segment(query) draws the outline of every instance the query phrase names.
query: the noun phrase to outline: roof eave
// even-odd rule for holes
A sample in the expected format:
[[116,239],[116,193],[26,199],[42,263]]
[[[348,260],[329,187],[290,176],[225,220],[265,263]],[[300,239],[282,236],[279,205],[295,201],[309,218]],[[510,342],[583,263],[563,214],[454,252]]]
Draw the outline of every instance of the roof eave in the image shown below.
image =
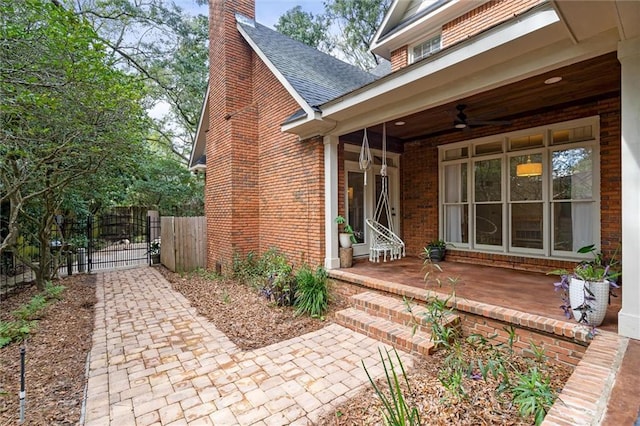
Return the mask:
[[457,64],[474,57],[477,57],[497,47],[506,45],[512,41],[559,22],[559,18],[552,7],[537,9],[536,12],[501,25],[493,29],[450,48],[435,54],[430,58],[411,65],[378,80],[362,88],[328,102],[322,105],[323,117],[330,117],[346,107],[350,107],[374,96],[379,96],[378,92],[390,92],[400,87],[404,86],[405,82],[427,78],[436,72],[452,68]]
[[287,133],[296,134],[300,140],[305,140],[315,136],[322,136],[326,134],[334,128],[335,128],[336,124],[333,120],[323,119],[320,111],[314,111],[313,115],[308,115],[292,121],[286,122],[281,125],[281,131]]
[[194,162],[196,162],[200,157],[206,153],[206,133],[208,132],[209,124],[209,112],[208,101],[210,90],[209,82],[207,82],[207,87],[199,120],[195,138],[193,144],[189,161],[189,166],[190,168],[195,166]]

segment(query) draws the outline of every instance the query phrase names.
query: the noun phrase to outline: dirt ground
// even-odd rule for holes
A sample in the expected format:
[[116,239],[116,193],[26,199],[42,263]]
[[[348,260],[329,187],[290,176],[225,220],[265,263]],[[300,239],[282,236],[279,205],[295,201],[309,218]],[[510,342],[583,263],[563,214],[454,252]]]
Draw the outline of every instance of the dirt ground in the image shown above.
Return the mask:
[[[46,309],[36,330],[25,344],[27,351],[27,425],[62,425],[77,424],[80,416],[85,379],[86,357],[90,349],[95,299],[95,277],[90,275],[77,275],[60,282],[67,287],[62,300]],[[333,313],[347,306],[346,300],[334,299],[324,320],[295,316],[293,309],[274,306],[250,286],[227,280],[212,280],[204,275],[179,275],[158,267],[175,289],[185,295],[203,316],[208,318],[242,349],[256,349],[318,329],[333,321]],[[464,384],[470,398],[462,402],[450,397],[437,379],[437,372],[443,356],[439,353],[432,359],[419,363],[409,375],[411,392],[405,392],[412,405],[419,407],[424,424],[532,424],[532,419],[521,420],[508,399],[495,397],[493,391],[497,383],[481,380],[469,380]],[[19,355],[21,344],[12,344],[0,350],[0,426],[17,424],[19,409]],[[319,425],[369,425],[382,424],[381,405],[373,390],[369,387],[321,420]],[[33,286],[14,293],[8,300],[4,299],[0,302],[0,320],[7,319],[10,313],[37,293]],[[572,371],[568,368],[550,367],[555,369],[553,387],[560,389]]]
[[[86,359],[92,343],[91,335],[93,328],[93,309],[95,302],[95,276],[85,275],[76,275],[58,282],[67,287],[63,295],[63,299],[47,307],[41,316],[34,331],[26,341],[20,344],[14,343],[0,349],[0,426],[18,424],[19,416],[20,366],[20,348],[25,347],[26,384],[25,425],[64,425],[77,424],[80,418],[85,382]],[[21,288],[0,302],[0,320],[8,320],[15,309],[29,301],[38,292],[34,285]]]

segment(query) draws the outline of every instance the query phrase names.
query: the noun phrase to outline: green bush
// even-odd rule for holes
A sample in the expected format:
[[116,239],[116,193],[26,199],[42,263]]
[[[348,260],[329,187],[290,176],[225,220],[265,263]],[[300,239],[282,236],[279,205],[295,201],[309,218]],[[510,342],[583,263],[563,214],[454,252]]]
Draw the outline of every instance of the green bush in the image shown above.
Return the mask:
[[35,321],[16,320],[18,321],[0,321],[0,349],[14,341],[19,342],[24,340],[36,326]]
[[293,269],[286,256],[273,247],[265,252],[262,256],[257,257],[254,252],[249,252],[245,258],[236,253],[233,258],[232,267],[233,278],[240,280],[258,289],[263,296],[281,306],[291,306],[295,304],[296,284],[296,280],[292,273]]
[[26,321],[31,320],[38,319],[42,310],[47,306],[47,300],[44,295],[38,294],[31,299],[27,304],[22,305],[16,310],[13,313],[16,318]]
[[327,281],[328,276],[325,269],[320,265],[314,273],[308,266],[304,266],[297,271],[296,280],[297,285],[296,294],[296,298],[297,314],[308,314],[312,317],[321,318],[328,308],[329,296]]

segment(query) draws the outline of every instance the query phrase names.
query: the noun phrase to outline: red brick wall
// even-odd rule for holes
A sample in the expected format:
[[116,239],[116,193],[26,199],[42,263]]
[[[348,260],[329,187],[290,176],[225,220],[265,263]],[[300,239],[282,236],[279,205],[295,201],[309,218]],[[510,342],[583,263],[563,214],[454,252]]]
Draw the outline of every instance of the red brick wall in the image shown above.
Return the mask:
[[210,95],[208,100],[210,109],[209,128],[207,135],[207,167],[205,197],[205,212],[207,217],[208,267],[213,268],[231,258],[233,251],[249,248],[257,243],[257,193],[256,182],[257,148],[254,142],[257,138],[257,115],[252,103],[252,79],[251,70],[252,58],[250,50],[236,29],[235,12],[238,11],[248,16],[254,16],[254,0],[240,0],[235,2],[223,1],[210,1]]
[[[605,254],[611,255],[617,248],[622,238],[621,231],[621,177],[619,164],[621,160],[620,111],[620,100],[618,95],[612,96],[557,110],[535,114],[512,121],[510,131],[528,128],[585,117],[600,115],[601,229],[601,246]],[[438,238],[438,146],[446,144],[490,135],[494,132],[488,127],[479,127],[467,132],[452,133],[422,141],[405,144],[401,170],[403,177],[402,209],[403,215],[403,237],[407,247],[408,254],[418,255],[427,241]],[[500,254],[477,253],[449,249],[447,256],[452,260],[540,271],[547,271],[552,268],[572,266],[570,263]]]
[[324,177],[323,142],[321,137],[300,142],[297,136],[280,132],[280,124],[289,116],[299,109],[299,106],[276,79],[266,65],[256,57],[255,64],[255,100],[259,108],[259,182],[260,238],[259,251],[262,252],[272,247],[277,247],[287,254],[290,260],[297,265],[304,262],[315,266],[324,262]]
[[408,56],[408,46],[404,46],[391,52],[391,68],[392,72],[400,69],[408,64],[409,57]]
[[[549,359],[572,366],[576,366],[583,356],[586,350],[586,343],[573,341],[569,339],[565,339],[553,334],[530,330],[519,327],[515,327],[516,338],[514,342],[513,347],[515,352],[527,356],[533,355],[531,348],[532,342],[539,347],[544,349],[544,353]],[[473,334],[478,334],[490,338],[495,336],[492,342],[499,343],[507,343],[510,334],[505,329],[507,324],[493,319],[459,311],[455,311],[461,318],[462,329],[464,336],[469,336]]]
[[[442,32],[441,41],[443,49],[451,46],[456,43],[464,40],[527,10],[539,3],[543,2],[543,0],[493,0],[482,5],[463,15],[447,23],[442,26]],[[408,46],[404,46],[391,52],[391,59],[392,71],[395,71],[408,65],[409,56],[408,53]]]
[[442,46],[445,48],[479,33],[484,30],[507,20],[541,2],[541,0],[493,0],[461,16],[446,24],[442,28]]
[[254,0],[210,1],[210,129],[207,135],[207,168],[205,198],[208,246],[207,267],[211,269],[229,266],[235,252],[245,256],[250,250],[259,254],[272,247],[280,248],[295,264],[306,262],[314,266],[324,261],[324,182],[323,147],[321,139],[299,142],[297,136],[281,133],[279,124],[300,108],[237,31],[235,11],[254,17]]

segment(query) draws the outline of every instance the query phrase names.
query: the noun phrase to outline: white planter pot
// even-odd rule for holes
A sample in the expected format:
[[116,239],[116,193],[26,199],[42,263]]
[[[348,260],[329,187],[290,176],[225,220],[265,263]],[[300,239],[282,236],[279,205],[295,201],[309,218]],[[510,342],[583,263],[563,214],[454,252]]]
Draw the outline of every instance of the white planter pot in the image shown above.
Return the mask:
[[344,248],[348,248],[352,246],[351,235],[353,234],[345,233],[339,233],[339,242],[341,247]]
[[589,289],[596,299],[588,302],[592,309],[590,312],[586,312],[586,319],[588,324],[594,326],[598,326],[603,322],[606,312],[608,306],[609,298],[610,285],[608,281],[602,281],[586,282],[580,279],[572,277],[570,282],[569,291],[570,304],[572,308],[575,320],[579,321],[582,316],[583,311],[575,310],[584,303],[585,293],[588,295],[584,288],[585,286]]

